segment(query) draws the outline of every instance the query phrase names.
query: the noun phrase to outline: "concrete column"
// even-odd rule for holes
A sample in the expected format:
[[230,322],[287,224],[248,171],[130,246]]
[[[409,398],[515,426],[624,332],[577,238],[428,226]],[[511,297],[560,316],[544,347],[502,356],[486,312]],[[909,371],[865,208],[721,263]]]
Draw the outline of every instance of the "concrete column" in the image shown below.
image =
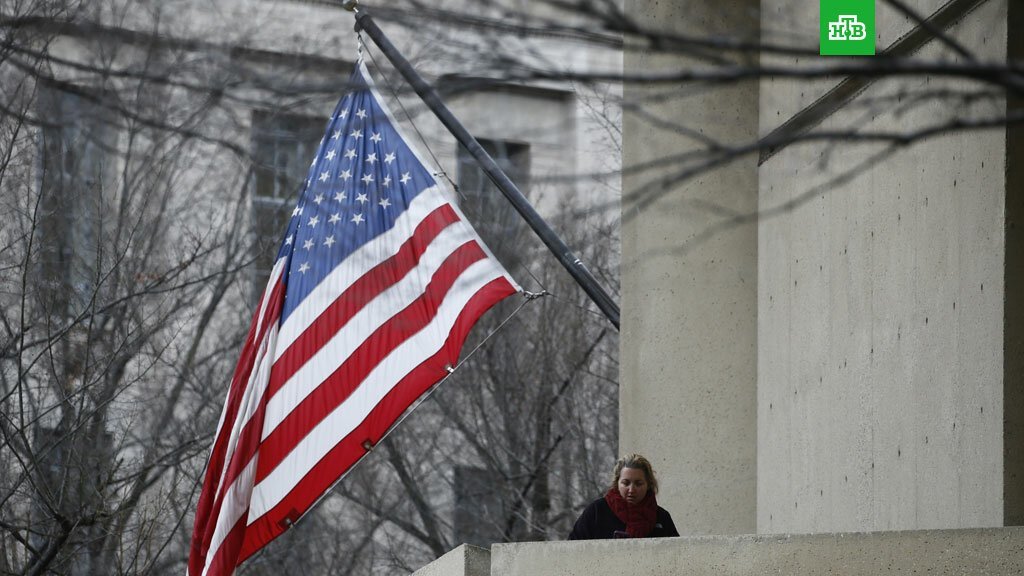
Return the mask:
[[[1020,393],[1016,374],[1020,348],[1008,339],[1021,325],[1014,307],[1021,294],[1011,268],[1020,268],[1020,251],[1010,249],[1013,239],[1011,202],[1017,195],[1005,130],[957,132],[892,151],[881,145],[803,143],[784,148],[761,165],[759,175],[761,215],[791,205],[772,218],[762,217],[759,236],[758,531],[803,533],[1001,526],[1004,518],[1004,449],[1020,457],[1009,417],[1019,417]],[[974,108],[948,101],[903,106],[917,94],[978,90],[979,84],[958,78],[877,79],[818,119],[821,130],[910,133],[959,117],[999,114],[1005,105],[998,96]],[[983,62],[1006,58],[1008,2],[989,1],[973,6],[949,2],[962,8],[946,32]],[[761,87],[761,118],[785,122],[800,104],[812,105],[821,86],[765,78]],[[807,24],[805,4],[789,0],[773,0],[764,7],[773,27],[805,34],[816,32],[814,20]],[[922,61],[959,60],[939,41],[928,41],[912,54]],[[889,16],[883,38],[899,43],[898,23],[910,33],[913,23]]]
[[[626,82],[623,128],[622,311],[620,414],[620,453],[641,452],[653,461],[661,484],[660,503],[672,513],[681,534],[753,533],[756,523],[756,360],[757,250],[756,223],[716,229],[730,215],[755,213],[757,208],[757,158],[747,157],[688,179],[678,177],[689,165],[681,155],[705,147],[686,133],[700,134],[725,143],[750,142],[758,131],[758,87],[756,82],[711,89]],[[654,0],[627,0],[625,10],[643,26],[678,34],[758,37],[758,1],[730,2],[727,8],[719,1],[661,2]],[[706,65],[680,56],[627,48],[624,66],[627,75]],[[638,166],[661,160],[658,168],[637,170]]]

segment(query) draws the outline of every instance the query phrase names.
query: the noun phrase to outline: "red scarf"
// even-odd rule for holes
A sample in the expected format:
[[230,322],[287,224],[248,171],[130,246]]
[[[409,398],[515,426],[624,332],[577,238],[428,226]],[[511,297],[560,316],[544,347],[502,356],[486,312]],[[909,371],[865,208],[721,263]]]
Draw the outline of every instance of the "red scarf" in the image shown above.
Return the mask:
[[658,506],[653,491],[649,491],[642,501],[634,505],[628,503],[620,494],[617,489],[613,488],[605,494],[605,500],[617,518],[626,524],[626,531],[631,538],[643,538],[648,536],[654,529],[656,522]]

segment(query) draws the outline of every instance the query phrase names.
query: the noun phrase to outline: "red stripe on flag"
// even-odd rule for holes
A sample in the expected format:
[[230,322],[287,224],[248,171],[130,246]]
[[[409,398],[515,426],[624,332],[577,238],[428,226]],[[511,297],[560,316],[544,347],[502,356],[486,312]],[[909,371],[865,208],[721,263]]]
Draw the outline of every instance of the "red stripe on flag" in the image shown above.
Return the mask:
[[479,317],[497,302],[514,293],[516,289],[502,276],[491,281],[476,293],[461,312],[442,348],[435,354],[423,362],[402,379],[369,414],[359,426],[337,444],[303,477],[280,503],[247,527],[244,541],[239,552],[237,563],[242,562],[285,530],[282,526],[284,519],[303,513],[364,454],[363,443],[366,439],[375,444],[409,406],[447,373],[446,365],[455,365],[468,332]]
[[356,281],[328,307],[276,361],[267,392],[268,398],[273,396],[288,379],[343,327],[360,310],[370,301],[386,289],[400,280],[417,264],[425,250],[441,231],[460,219],[448,203],[432,211],[417,227],[413,234],[392,257],[380,263]]
[[[440,232],[459,218],[451,207],[447,204],[436,209],[419,224],[414,233],[392,257],[378,265],[358,280],[318,318],[274,365],[270,377],[270,383],[255,411],[240,433],[237,444],[228,462],[224,480],[217,491],[212,510],[219,510],[228,490],[259,449],[261,463],[264,459],[265,448],[261,447],[262,428],[267,404],[274,391],[279,388],[299,368],[288,361],[305,363],[343,324],[333,326],[331,322],[347,322],[351,315],[343,316],[350,310],[353,314],[381,291],[400,279],[415,265],[426,248]],[[209,542],[217,524],[208,525],[204,534],[204,542]],[[204,486],[203,497],[210,495]],[[221,458],[218,474],[224,464]],[[287,377],[279,377],[278,373],[285,373]]]
[[370,372],[400,344],[422,329],[435,317],[438,307],[458,277],[474,263],[487,257],[475,240],[470,240],[452,252],[434,274],[423,293],[405,308],[382,325],[355,350],[338,368],[301,402],[264,440],[260,446],[255,481],[256,485],[267,477],[309,432],[344,401],[363,381]]
[[[232,574],[235,568],[239,562],[235,554],[242,544],[247,531],[246,521],[248,515],[246,510],[232,528],[212,558],[207,576],[224,576]],[[202,566],[192,574],[201,575]]]
[[201,572],[218,516],[211,515],[211,511],[219,509],[213,505],[221,500],[217,484],[220,479],[227,454],[227,443],[255,362],[255,356],[270,327],[274,325],[279,317],[283,301],[284,283],[279,279],[273,286],[266,305],[254,313],[253,319],[230,385],[223,419],[212,448],[196,513],[190,552],[189,572],[196,575]]

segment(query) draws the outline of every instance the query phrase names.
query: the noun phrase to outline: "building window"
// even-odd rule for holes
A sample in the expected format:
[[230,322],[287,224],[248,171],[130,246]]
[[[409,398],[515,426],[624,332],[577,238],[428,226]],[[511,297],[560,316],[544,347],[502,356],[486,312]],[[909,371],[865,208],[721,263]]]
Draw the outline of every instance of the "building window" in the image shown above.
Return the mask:
[[488,548],[493,543],[504,542],[508,540],[503,531],[502,523],[506,517],[506,511],[499,490],[502,483],[498,475],[488,469],[468,466],[456,466],[454,472],[454,541]]
[[325,128],[325,120],[317,118],[294,115],[257,112],[253,119],[253,137],[255,153],[255,175],[252,208],[253,233],[256,256],[253,287],[256,298],[261,294],[267,281],[288,222],[307,174],[310,162],[314,157]]
[[[457,174],[460,197],[460,206],[478,232],[500,261],[510,270],[520,261],[517,250],[520,235],[526,226],[511,204],[490,180],[465,148],[459,145],[457,160]],[[530,148],[528,144],[499,140],[478,139],[478,141],[517,186],[524,195],[528,195],[530,181]]]
[[40,118],[45,119],[40,137],[41,185],[41,199],[38,225],[41,295],[52,313],[75,315],[94,298],[97,287],[97,257],[100,252],[105,201],[117,174],[117,124],[113,113],[84,96],[60,90],[44,88],[40,90],[37,102]]

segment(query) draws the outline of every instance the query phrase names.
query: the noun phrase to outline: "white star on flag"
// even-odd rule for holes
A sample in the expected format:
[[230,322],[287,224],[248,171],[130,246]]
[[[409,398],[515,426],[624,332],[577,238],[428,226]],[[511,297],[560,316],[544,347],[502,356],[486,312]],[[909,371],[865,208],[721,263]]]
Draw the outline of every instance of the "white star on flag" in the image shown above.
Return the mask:
[[[320,145],[287,229],[230,382],[225,383],[226,399],[212,446],[196,511],[187,570],[187,576],[232,576],[239,565],[285,531],[313,529],[299,521],[315,502],[378,442],[399,418],[458,364],[461,349],[472,326],[492,305],[520,290],[448,198],[453,197],[398,131],[361,63],[350,78],[354,91],[340,100],[324,133],[332,137]],[[402,180],[384,199],[373,182]],[[370,174],[358,159],[375,154]],[[376,161],[384,139],[389,143],[383,162]],[[340,175],[325,182],[315,181],[322,172]],[[382,209],[367,209],[372,194]],[[339,227],[317,226],[323,220]],[[357,199],[348,203],[345,190]]]
[[367,162],[372,165],[372,164],[376,163],[377,159],[377,157],[376,153],[369,153],[366,158],[366,162]]
[[329,161],[333,159],[334,158],[336,154],[335,150],[332,149],[328,151],[329,152],[325,155],[325,159]]

